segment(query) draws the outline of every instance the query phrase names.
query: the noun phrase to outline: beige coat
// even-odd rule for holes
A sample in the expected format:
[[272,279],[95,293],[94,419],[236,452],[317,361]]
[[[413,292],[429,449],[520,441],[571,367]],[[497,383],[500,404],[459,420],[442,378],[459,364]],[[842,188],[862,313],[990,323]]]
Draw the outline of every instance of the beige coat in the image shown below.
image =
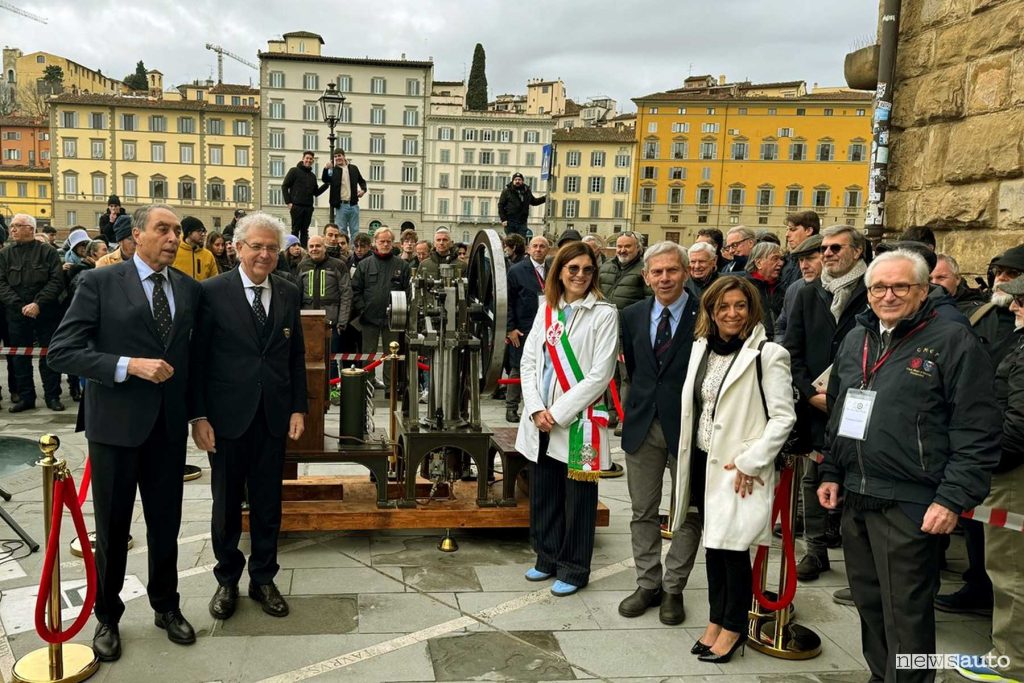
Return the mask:
[[[569,340],[585,377],[568,392],[563,393],[557,379],[553,377],[549,401],[543,399],[543,373],[546,336],[545,321],[545,304],[542,300],[525,343],[520,368],[520,374],[524,408],[517,434],[516,449],[532,462],[538,459],[539,433],[530,416],[538,411],[544,410],[546,404],[557,424],[550,434],[548,457],[567,463],[569,428],[578,415],[603,395],[613,375],[618,348],[618,312],[614,305],[598,299],[592,294],[573,304],[574,312],[568,328]],[[607,427],[599,429],[602,453],[607,453],[608,441]]]
[[[745,550],[752,546],[771,543],[770,519],[775,483],[774,459],[784,444],[795,422],[795,416],[789,353],[781,345],[766,343],[762,350],[763,386],[768,415],[766,419],[757,382],[756,362],[759,344],[766,338],[763,326],[759,324],[738,352],[738,357],[729,369],[720,389],[706,469],[706,476],[703,542],[706,549]],[[678,529],[690,505],[689,477],[691,450],[696,447],[694,385],[699,367],[708,350],[706,338],[694,342],[682,395],[679,450],[672,527]],[[734,490],[736,471],[723,469],[730,462],[747,475],[761,476],[764,486],[755,483],[753,494],[742,498]]]

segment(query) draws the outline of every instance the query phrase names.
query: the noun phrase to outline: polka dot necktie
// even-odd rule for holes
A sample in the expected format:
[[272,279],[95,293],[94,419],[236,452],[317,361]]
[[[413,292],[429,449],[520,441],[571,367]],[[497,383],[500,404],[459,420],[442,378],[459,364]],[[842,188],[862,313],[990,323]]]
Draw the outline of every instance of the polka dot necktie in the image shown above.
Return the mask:
[[152,273],[149,277],[154,286],[152,305],[154,318],[157,330],[163,343],[167,342],[172,326],[172,317],[169,302],[164,289],[165,275],[158,273]]
[[262,329],[267,324],[267,313],[263,305],[261,293],[263,287],[257,286],[250,287],[254,295],[253,302],[253,310],[258,326]]

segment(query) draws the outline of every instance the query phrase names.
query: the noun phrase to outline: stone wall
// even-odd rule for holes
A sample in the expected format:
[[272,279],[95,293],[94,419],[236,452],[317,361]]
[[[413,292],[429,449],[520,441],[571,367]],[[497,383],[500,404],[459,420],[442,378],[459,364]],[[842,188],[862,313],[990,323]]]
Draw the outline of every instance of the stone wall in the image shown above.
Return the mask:
[[982,273],[993,255],[1024,241],[1024,3],[1020,0],[903,0],[894,92],[892,145],[885,222],[888,230],[899,231],[913,225],[927,225],[936,230],[940,251],[956,256],[966,272]]

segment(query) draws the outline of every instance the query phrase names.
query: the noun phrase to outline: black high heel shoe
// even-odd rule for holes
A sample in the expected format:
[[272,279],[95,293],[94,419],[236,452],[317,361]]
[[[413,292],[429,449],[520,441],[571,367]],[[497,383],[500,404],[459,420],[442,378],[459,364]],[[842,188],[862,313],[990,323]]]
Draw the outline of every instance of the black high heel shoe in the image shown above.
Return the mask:
[[689,652],[693,655],[698,656],[703,656],[711,653],[711,646],[704,644],[699,638]]
[[741,634],[739,638],[730,649],[729,651],[723,654],[716,654],[709,649],[707,654],[698,655],[698,661],[720,664],[728,663],[736,651],[741,649],[741,656],[745,655],[745,646],[747,638],[745,634]]

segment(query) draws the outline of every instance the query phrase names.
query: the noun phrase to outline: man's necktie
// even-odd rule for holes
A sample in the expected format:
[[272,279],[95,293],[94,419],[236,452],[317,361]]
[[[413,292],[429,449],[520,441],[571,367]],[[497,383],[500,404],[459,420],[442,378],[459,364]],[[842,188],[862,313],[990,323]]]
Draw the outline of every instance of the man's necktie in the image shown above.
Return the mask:
[[254,314],[258,324],[261,329],[267,324],[267,312],[263,305],[262,300],[261,292],[263,288],[259,286],[253,286],[249,288],[253,291],[254,296],[252,305]]
[[891,331],[883,331],[881,335],[881,340],[882,348],[881,352],[884,353],[888,348],[890,344],[891,340]]
[[671,344],[671,313],[668,308],[664,308],[661,315],[655,335],[654,348],[655,357],[660,367],[661,363]]
[[172,319],[169,301],[164,290],[165,275],[158,273],[152,273],[149,277],[154,286],[152,302],[153,312],[157,330],[163,343],[166,344],[172,327]]

